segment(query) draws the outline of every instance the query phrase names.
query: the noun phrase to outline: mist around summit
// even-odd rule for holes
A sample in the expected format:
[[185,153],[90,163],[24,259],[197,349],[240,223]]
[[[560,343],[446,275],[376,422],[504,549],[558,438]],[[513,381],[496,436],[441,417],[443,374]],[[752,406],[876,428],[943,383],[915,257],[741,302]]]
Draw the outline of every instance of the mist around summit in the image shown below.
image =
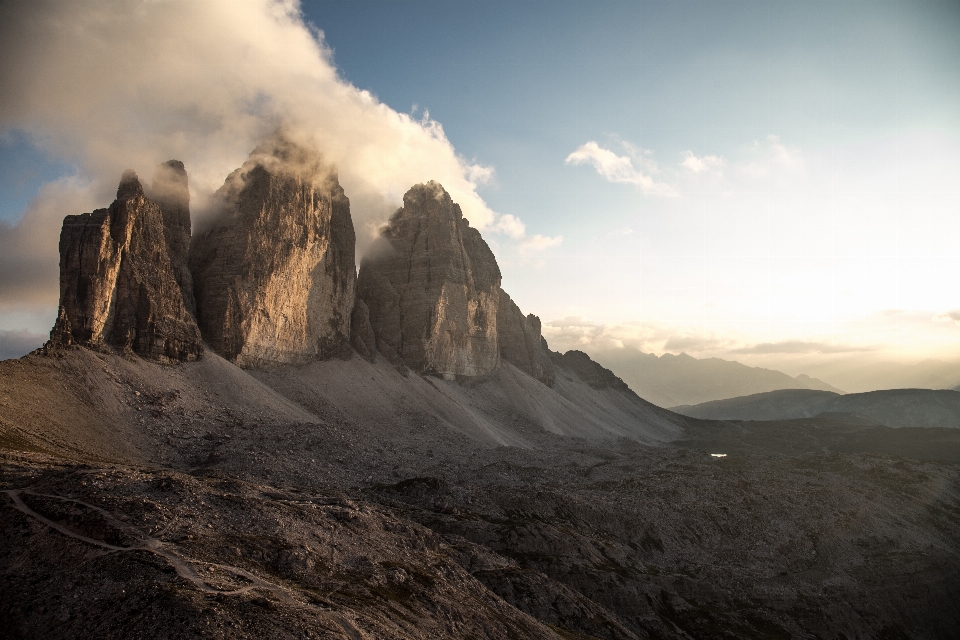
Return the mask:
[[[242,3],[0,3],[0,88],[0,125],[77,170],[46,185],[22,217],[0,225],[0,318],[30,318],[34,331],[0,329],[0,635],[4,638],[170,638],[604,640],[724,638],[952,639],[960,623],[960,395],[955,367],[946,361],[864,372],[872,346],[828,339],[743,342],[654,324],[600,325],[572,316],[552,320],[506,275],[519,259],[540,270],[541,289],[569,292],[598,272],[591,295],[622,310],[626,273],[602,267],[621,241],[611,238],[589,261],[562,255],[560,235],[528,233],[519,216],[487,206],[480,185],[497,186],[493,169],[459,155],[437,121],[398,112],[341,77],[326,39],[294,0],[254,0]],[[622,141],[625,157],[591,140],[557,160],[649,197],[683,203],[678,171],[713,180],[730,162],[710,154],[681,153],[678,168],[660,168],[651,153]],[[805,169],[794,150],[769,137],[764,149],[797,176]],[[799,356],[789,374],[763,365],[783,354]],[[833,368],[806,369],[809,354],[838,356]],[[859,391],[894,379],[936,386]],[[718,345],[756,366],[709,356]],[[683,278],[673,269],[658,275],[667,290]],[[748,179],[776,183],[778,177],[755,167]],[[939,337],[957,320],[944,312]]]

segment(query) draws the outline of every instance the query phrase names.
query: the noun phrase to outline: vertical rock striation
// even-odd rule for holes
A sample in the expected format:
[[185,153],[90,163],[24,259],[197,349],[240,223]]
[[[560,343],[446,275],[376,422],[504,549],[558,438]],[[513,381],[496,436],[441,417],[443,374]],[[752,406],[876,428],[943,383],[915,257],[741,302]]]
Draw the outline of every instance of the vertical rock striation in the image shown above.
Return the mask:
[[497,312],[500,296],[500,271],[494,256],[476,229],[470,227],[459,207],[438,183],[414,185],[404,196],[404,206],[395,213],[361,265],[358,282],[358,294],[369,309],[369,319],[379,352],[393,362],[403,364],[419,372],[449,377],[486,375],[497,367],[500,359],[497,337]]
[[532,314],[525,316],[507,293],[501,290],[497,318],[497,332],[501,359],[512,364],[525,373],[539,380],[548,386],[552,386],[554,382],[554,365],[549,357],[546,343],[541,334],[541,323],[539,317]]
[[194,240],[190,255],[199,324],[205,338],[212,349],[241,366],[254,367],[277,363],[298,363],[334,355],[349,347],[350,327],[356,284],[355,235],[347,199],[333,170],[322,162],[321,156],[278,135],[254,151],[246,163],[229,177],[217,195],[223,208],[211,229]]
[[154,173],[153,179],[149,194],[150,198],[159,205],[162,214],[164,235],[173,274],[181,290],[185,307],[192,315],[196,315],[192,278],[188,265],[188,260],[191,237],[191,222],[189,206],[190,199],[187,174],[183,163],[177,160],[170,160],[158,166]]
[[200,334],[195,322],[185,307],[181,290],[175,278],[168,252],[160,206],[145,197],[141,184],[133,171],[127,171],[122,177],[115,200],[108,209],[100,209],[92,213],[65,216],[60,240],[60,303],[57,321],[51,333],[51,345],[109,345],[130,350],[144,357],[164,362],[177,362],[196,359],[202,354]]
[[364,358],[371,362],[375,362],[377,350],[376,345],[376,340],[370,320],[370,316],[368,307],[362,299],[358,297],[355,302],[351,318],[351,343],[355,350]]

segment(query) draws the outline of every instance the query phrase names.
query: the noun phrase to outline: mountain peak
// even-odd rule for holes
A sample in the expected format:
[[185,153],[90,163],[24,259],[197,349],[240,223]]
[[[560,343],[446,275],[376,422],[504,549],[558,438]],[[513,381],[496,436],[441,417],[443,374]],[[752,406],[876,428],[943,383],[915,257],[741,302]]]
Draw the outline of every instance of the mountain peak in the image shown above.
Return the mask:
[[499,299],[500,271],[493,253],[477,231],[463,219],[460,208],[438,182],[431,182],[411,187],[403,197],[404,206],[394,214],[378,240],[361,263],[358,281],[358,295],[366,303],[378,350],[391,361],[421,372],[447,376],[479,376],[493,372],[500,360],[497,337],[497,311]]
[[116,200],[126,200],[131,198],[144,196],[143,188],[135,171],[131,169],[127,169],[122,175],[118,188],[116,196]]
[[348,345],[355,286],[355,234],[348,202],[332,168],[324,164],[321,154],[278,134],[256,148],[242,167],[231,174],[217,194],[223,209],[213,227],[195,239],[190,254],[200,328],[212,349],[241,366],[303,362],[338,354]]

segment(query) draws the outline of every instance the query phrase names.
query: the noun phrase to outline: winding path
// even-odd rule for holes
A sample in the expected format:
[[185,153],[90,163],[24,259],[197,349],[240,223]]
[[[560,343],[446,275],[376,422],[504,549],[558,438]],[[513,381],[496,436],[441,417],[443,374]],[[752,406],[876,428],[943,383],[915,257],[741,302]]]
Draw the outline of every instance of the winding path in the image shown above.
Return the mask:
[[[329,618],[340,627],[351,640],[362,640],[366,638],[353,623],[338,614],[318,607],[295,598],[291,589],[265,580],[244,569],[230,565],[201,561],[185,557],[170,544],[145,534],[136,528],[121,521],[104,509],[77,499],[35,492],[29,489],[7,489],[2,491],[9,496],[17,510],[66,536],[105,549],[109,552],[125,552],[146,551],[164,558],[175,570],[178,575],[205,593],[226,596],[235,596],[257,589],[266,590],[285,603],[309,609],[315,613]],[[138,543],[130,546],[118,546],[80,534],[34,511],[20,498],[23,494],[73,503],[97,512],[117,528],[131,535]],[[212,586],[197,574],[194,565],[203,565],[221,570],[247,580],[249,584],[236,589],[224,590]]]

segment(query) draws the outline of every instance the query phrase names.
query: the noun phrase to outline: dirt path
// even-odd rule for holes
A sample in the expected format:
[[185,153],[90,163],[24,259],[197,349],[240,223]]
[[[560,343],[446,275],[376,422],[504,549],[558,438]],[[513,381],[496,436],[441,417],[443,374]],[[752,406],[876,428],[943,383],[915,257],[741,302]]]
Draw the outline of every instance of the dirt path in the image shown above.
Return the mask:
[[[165,559],[181,578],[186,580],[205,593],[224,596],[236,596],[258,589],[267,591],[286,604],[309,609],[318,616],[325,617],[336,624],[351,640],[363,640],[366,636],[350,621],[338,614],[318,607],[294,597],[295,591],[281,585],[267,581],[244,569],[231,565],[201,561],[184,556],[170,544],[145,534],[141,531],[121,521],[110,513],[96,506],[80,500],[51,494],[38,493],[28,489],[8,489],[3,491],[12,501],[16,509],[28,516],[66,536],[107,550],[114,553],[144,551],[157,555]],[[118,546],[80,534],[34,511],[20,498],[23,494],[77,504],[100,514],[114,526],[135,538],[138,544],[128,546]],[[219,570],[245,580],[250,583],[234,589],[217,589],[197,574],[196,566],[205,566],[209,569]]]

